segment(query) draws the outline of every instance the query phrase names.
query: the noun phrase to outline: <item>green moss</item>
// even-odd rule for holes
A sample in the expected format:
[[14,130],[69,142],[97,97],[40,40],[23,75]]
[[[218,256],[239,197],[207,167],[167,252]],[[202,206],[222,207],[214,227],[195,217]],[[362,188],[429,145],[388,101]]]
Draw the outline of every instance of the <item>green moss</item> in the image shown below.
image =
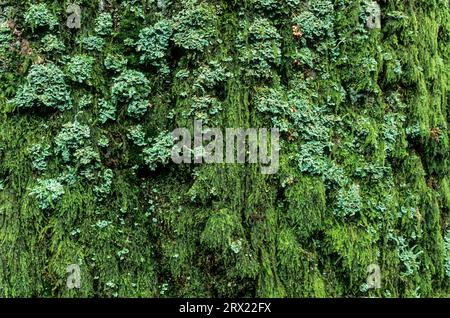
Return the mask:
[[[100,14],[96,3],[83,3],[82,29],[68,30],[64,22],[66,3],[51,1],[5,3],[6,20],[0,28],[0,297],[444,297],[449,295],[449,218],[450,212],[448,110],[448,69],[450,21],[446,0],[378,2],[382,13],[381,29],[368,27],[370,0],[313,0],[177,1],[111,1]],[[173,141],[170,131],[184,126],[191,130],[194,117],[218,128],[280,128],[280,169],[276,175],[261,175],[259,165],[199,164],[172,164],[170,158]],[[68,289],[66,268],[77,263],[81,270],[81,289]],[[368,266],[381,267],[381,289],[371,289],[367,282]]]

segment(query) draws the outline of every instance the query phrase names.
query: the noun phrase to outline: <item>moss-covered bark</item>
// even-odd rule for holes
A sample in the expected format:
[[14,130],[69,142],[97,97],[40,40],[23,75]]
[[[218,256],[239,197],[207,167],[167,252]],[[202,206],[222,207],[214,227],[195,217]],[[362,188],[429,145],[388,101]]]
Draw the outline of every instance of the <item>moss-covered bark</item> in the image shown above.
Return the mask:
[[[370,17],[373,0],[220,0],[73,1],[82,8],[81,29],[66,27],[68,1],[41,1],[3,1],[0,7],[0,296],[119,297],[290,297],[377,296],[382,297],[449,296],[450,270],[450,195],[448,109],[450,11],[447,0],[380,0],[381,28]],[[168,158],[169,132],[178,127],[193,128],[193,119],[201,119],[211,127],[277,127],[282,131],[279,173],[264,176],[256,164],[174,164]],[[68,289],[66,267],[77,263],[81,269],[81,289]],[[371,263],[381,267],[381,289],[369,289],[366,282]]]

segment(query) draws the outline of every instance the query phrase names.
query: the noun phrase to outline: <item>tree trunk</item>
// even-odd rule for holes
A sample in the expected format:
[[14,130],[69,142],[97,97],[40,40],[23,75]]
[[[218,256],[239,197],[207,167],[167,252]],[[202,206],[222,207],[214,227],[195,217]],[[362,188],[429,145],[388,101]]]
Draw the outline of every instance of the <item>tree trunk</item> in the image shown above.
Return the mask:
[[[145,1],[96,1],[68,8],[53,1],[7,1],[0,6],[0,297],[369,297],[449,297],[450,257],[449,115],[448,106],[450,13],[447,0],[385,1],[355,0],[247,0],[243,1],[155,0]],[[253,131],[258,136],[257,149],[267,149],[267,160],[252,148],[244,149],[242,162],[230,158],[235,139],[227,138],[231,128],[241,129],[250,143]],[[206,164],[196,148],[206,137],[193,127],[201,122],[204,134],[213,127],[216,150]],[[176,161],[172,150],[177,143],[190,148]],[[172,139],[176,128],[182,141]]]

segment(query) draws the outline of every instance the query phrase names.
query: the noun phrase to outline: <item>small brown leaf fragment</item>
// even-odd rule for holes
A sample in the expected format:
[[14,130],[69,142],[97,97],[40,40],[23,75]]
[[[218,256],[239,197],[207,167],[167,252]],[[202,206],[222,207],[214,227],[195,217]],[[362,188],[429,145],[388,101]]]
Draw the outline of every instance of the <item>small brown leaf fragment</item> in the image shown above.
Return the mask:
[[44,63],[44,59],[39,55],[37,55],[37,56],[34,63],[37,64],[42,64]]
[[292,31],[294,38],[298,40],[299,39],[303,36],[303,33],[298,25],[293,25],[292,27]]
[[422,214],[421,214],[419,209],[417,209],[416,212],[416,217],[419,222],[422,222],[423,221],[423,217]]
[[16,29],[14,29],[13,34],[15,36],[20,38],[22,34],[22,32],[20,30]]
[[9,19],[6,21],[6,25],[10,30],[14,30],[15,28],[15,24],[13,20]]
[[21,54],[25,56],[31,56],[32,54],[32,50],[30,46],[30,44],[28,40],[22,39],[21,44]]
[[434,127],[430,129],[430,135],[433,140],[437,142],[439,141],[441,133],[440,129],[438,127]]
[[427,185],[431,188],[433,189],[437,189],[437,181],[434,177],[430,177],[427,181]]
[[292,132],[288,132],[288,139],[289,141],[293,141],[295,138]]

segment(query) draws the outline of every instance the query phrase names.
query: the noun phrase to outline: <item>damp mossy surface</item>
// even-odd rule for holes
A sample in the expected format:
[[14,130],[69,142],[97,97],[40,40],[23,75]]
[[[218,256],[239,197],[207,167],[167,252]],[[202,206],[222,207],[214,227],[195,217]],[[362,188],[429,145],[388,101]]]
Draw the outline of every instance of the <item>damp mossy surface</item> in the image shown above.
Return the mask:
[[[380,20],[371,16],[375,1],[363,0],[148,0],[74,1],[81,9],[80,29],[67,27],[67,1],[13,1],[0,3],[0,297],[450,297],[450,209],[449,136],[450,14],[448,0],[379,0]],[[195,118],[213,127],[280,129],[280,169],[274,175],[262,175],[257,164],[174,164],[170,159],[170,131],[181,126],[192,130]],[[67,267],[73,264],[80,266],[81,288],[67,289]],[[375,264],[381,271],[380,289],[367,285],[368,269]]]

